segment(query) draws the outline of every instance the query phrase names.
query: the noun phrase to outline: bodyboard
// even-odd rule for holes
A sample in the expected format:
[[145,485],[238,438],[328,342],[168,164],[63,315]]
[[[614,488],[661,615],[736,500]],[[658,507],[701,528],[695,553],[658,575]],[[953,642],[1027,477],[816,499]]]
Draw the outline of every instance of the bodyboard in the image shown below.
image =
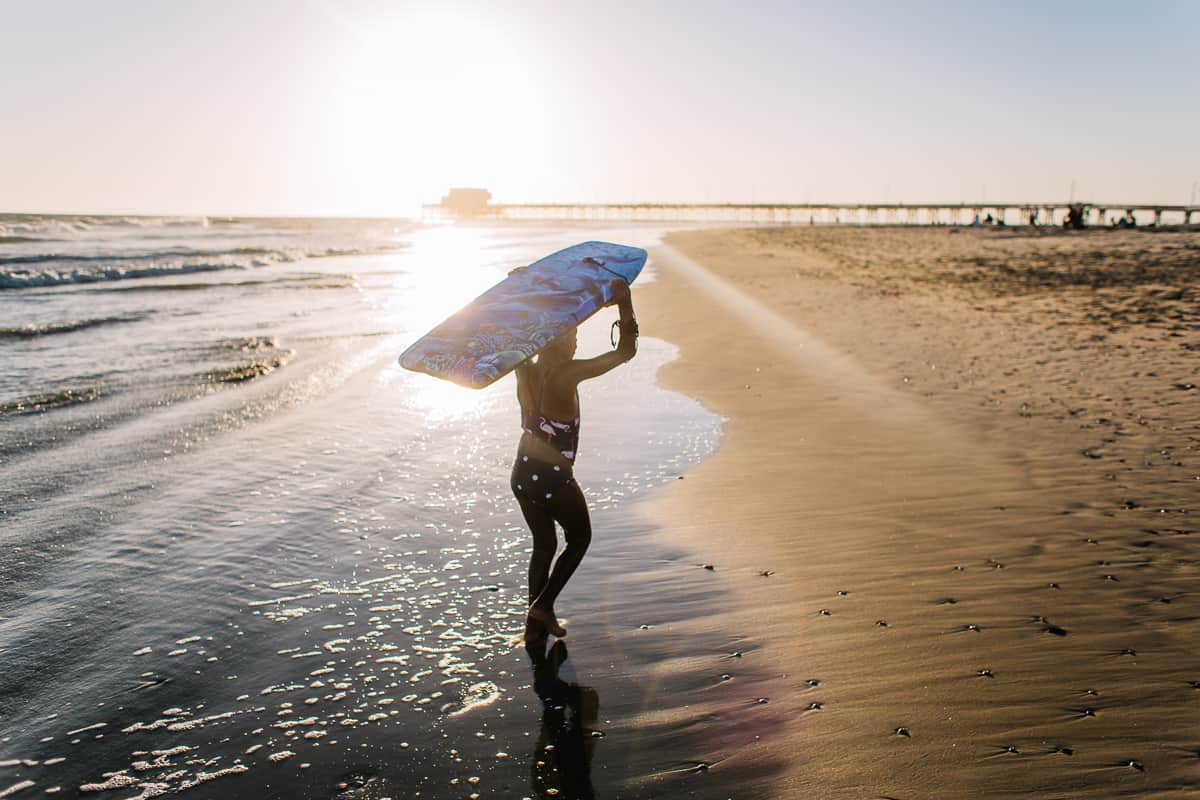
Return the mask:
[[530,265],[512,270],[508,276],[431,330],[404,351],[399,360],[403,367],[472,388],[485,388],[543,349],[556,337],[586,320],[612,300],[611,282],[620,279],[631,285],[648,259],[645,249],[595,241],[578,244],[547,256]]

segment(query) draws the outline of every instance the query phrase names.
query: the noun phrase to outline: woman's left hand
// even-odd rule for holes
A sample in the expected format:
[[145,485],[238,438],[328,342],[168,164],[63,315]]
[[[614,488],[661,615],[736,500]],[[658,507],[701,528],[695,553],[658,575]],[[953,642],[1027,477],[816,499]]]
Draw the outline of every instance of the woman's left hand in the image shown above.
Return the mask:
[[622,280],[614,280],[610,282],[610,289],[612,298],[607,305],[619,304],[629,300],[630,296],[630,289],[628,284]]

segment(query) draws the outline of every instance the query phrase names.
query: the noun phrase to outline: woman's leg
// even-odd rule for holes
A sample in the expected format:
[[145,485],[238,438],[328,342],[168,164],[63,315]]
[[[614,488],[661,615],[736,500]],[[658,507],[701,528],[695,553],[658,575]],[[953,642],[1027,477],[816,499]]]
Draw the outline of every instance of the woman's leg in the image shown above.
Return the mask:
[[516,493],[517,500],[533,538],[533,547],[528,570],[528,597],[531,604],[543,591],[549,577],[550,569],[557,547],[554,519],[546,506],[535,503],[520,493]]
[[554,602],[578,566],[587,550],[591,540],[590,519],[583,493],[573,478],[558,489],[548,503],[549,514],[563,527],[566,546],[555,562],[547,580],[531,605],[553,619]]

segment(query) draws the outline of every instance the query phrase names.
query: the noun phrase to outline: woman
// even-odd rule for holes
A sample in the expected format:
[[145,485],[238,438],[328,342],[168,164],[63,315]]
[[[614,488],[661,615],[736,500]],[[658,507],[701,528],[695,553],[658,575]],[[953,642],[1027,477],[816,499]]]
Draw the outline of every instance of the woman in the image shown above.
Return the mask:
[[[587,504],[572,472],[577,450],[580,425],[578,383],[604,374],[635,356],[638,332],[628,285],[622,281],[613,281],[612,297],[620,312],[620,341],[616,350],[591,359],[575,360],[577,337],[574,329],[558,337],[540,353],[536,364],[528,360],[516,369],[523,432],[511,478],[511,487],[533,536],[534,544],[529,569],[529,606],[525,634],[527,642],[552,634],[560,638],[567,633],[555,617],[554,602],[584,556],[592,536]],[[565,548],[555,561],[557,545],[555,522],[564,529]]]

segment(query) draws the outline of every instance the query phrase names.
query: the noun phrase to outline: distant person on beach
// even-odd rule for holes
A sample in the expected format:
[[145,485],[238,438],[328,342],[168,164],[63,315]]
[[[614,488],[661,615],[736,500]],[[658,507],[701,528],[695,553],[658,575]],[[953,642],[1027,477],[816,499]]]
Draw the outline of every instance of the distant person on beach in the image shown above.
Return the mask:
[[1076,203],[1069,206],[1067,215],[1063,223],[1063,229],[1083,230],[1086,226],[1086,219],[1084,205]]
[[[528,360],[516,368],[518,397],[523,431],[510,483],[534,539],[529,569],[529,607],[524,638],[529,642],[551,634],[562,638],[566,633],[555,615],[554,602],[583,558],[591,539],[591,525],[585,498],[573,475],[580,428],[579,383],[600,376],[633,358],[636,353],[638,330],[628,285],[622,281],[613,281],[613,302],[620,310],[620,339],[616,350],[590,359],[575,360],[577,337],[575,328],[560,336],[539,354],[537,361]],[[563,528],[565,547],[557,559],[556,521]]]

